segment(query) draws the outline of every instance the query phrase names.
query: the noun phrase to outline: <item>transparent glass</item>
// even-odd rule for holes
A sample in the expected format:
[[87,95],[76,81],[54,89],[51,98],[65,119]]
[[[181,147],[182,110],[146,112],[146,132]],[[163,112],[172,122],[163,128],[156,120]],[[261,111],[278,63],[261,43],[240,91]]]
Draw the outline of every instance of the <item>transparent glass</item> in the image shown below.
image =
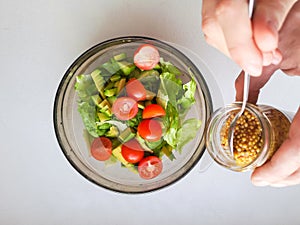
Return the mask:
[[[67,159],[78,172],[92,182],[107,189],[124,193],[143,193],[159,189],[169,185],[180,179],[192,169],[200,159],[204,152],[205,148],[205,127],[213,109],[212,100],[209,89],[202,73],[188,57],[176,48],[164,42],[150,38],[142,37],[120,37],[103,42],[91,48],[78,57],[66,72],[61,81],[56,94],[54,106],[54,126],[57,138],[60,146]],[[143,43],[152,43],[159,51],[161,56],[166,61],[170,61],[184,73],[181,79],[185,82],[191,79],[189,71],[196,77],[197,89],[195,95],[196,102],[187,115],[187,117],[196,118],[203,121],[196,137],[184,147],[182,153],[175,155],[176,159],[172,161],[167,158],[163,158],[163,170],[161,174],[153,179],[149,180],[142,179],[136,174],[122,167],[119,163],[107,166],[104,162],[100,162],[94,159],[90,156],[88,143],[84,140],[84,126],[77,108],[78,97],[74,89],[77,75],[89,73],[115,55],[122,53],[129,55],[133,55],[134,51]]]
[[[236,152],[232,154],[228,147],[223,143],[224,139],[222,139],[222,133],[227,122],[240,110],[242,104],[240,101],[219,109],[214,112],[208,124],[206,134],[206,145],[209,153],[216,162],[224,167],[234,171],[246,171],[262,165],[275,153],[285,139],[286,139],[291,122],[291,118],[279,110],[273,107],[265,105],[253,105],[248,103],[245,110],[250,113],[249,116],[253,115],[256,120],[256,124],[260,131],[261,132],[255,134],[251,140],[256,140],[254,136],[259,136],[261,143],[260,148],[251,155],[250,148],[250,139],[245,139],[248,141],[241,152]],[[246,158],[246,163],[240,163],[236,158],[241,155]],[[235,133],[234,138],[242,138]],[[228,136],[225,135],[225,139],[228,143]],[[241,126],[245,126],[243,123]]]

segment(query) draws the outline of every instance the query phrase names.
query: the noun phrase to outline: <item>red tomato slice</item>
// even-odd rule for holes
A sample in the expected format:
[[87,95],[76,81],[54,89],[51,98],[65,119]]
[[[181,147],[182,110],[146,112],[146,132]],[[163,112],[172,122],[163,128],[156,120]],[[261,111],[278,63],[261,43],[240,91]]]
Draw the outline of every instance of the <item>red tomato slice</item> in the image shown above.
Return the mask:
[[134,78],[131,78],[126,85],[126,91],[128,96],[136,100],[136,101],[140,101],[145,100],[146,96],[146,90],[142,83],[138,80]]
[[140,161],[144,156],[144,150],[141,146],[136,139],[131,139],[131,140],[123,144],[121,149],[121,153],[123,157],[127,162],[132,163],[136,163]]
[[134,64],[139,68],[142,70],[149,70],[153,69],[160,59],[160,56],[158,51],[156,47],[150,44],[143,44],[135,51],[134,56]]
[[158,104],[149,104],[151,105],[147,105],[144,109],[142,114],[142,118],[145,119],[156,117],[165,116],[166,114],[166,113],[163,107]]
[[139,135],[146,140],[150,142],[153,141],[159,141],[162,136],[162,129],[161,125],[157,120],[153,119],[144,119],[146,120],[142,120],[138,126],[137,130],[138,130]]
[[119,119],[122,120],[128,120],[134,118],[138,111],[138,106],[137,102],[133,99],[129,97],[119,97],[121,98],[117,98],[113,104],[112,109],[113,114]]
[[158,157],[154,156],[150,156],[143,158],[139,163],[138,167],[138,171],[141,178],[146,179],[151,179],[157,176],[162,172],[163,166],[162,162]]
[[112,153],[112,143],[110,139],[105,137],[99,137],[95,139],[94,139],[91,146],[91,154],[96,160],[103,161],[109,159]]

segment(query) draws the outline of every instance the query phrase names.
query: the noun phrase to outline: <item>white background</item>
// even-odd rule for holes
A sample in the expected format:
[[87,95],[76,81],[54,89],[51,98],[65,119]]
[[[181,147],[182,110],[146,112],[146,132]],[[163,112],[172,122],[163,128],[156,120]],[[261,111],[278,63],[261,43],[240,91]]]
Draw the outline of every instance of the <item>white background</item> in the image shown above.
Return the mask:
[[[300,186],[282,188],[254,187],[249,180],[250,173],[237,173],[226,170],[215,164],[211,165],[206,172],[201,172],[199,164],[182,180],[162,190],[142,195],[127,195],[110,192],[91,183],[74,170],[65,158],[58,145],[54,133],[52,117],[54,98],[58,85],[64,73],[72,62],[84,51],[100,42],[113,37],[128,35],[140,35],[152,37],[187,47],[204,60],[219,85],[225,104],[234,101],[234,80],[240,69],[236,65],[205,43],[201,31],[201,0],[142,0],[94,0],[90,1],[68,0],[61,1],[57,0],[46,1],[32,0],[27,1],[15,0],[8,1],[0,0],[0,63],[1,67],[0,86],[0,224],[29,224],[33,225],[48,224],[104,224],[108,225],[127,224],[245,224],[262,224],[283,225],[300,224]],[[260,102],[271,104],[290,111],[296,111],[299,105],[300,93],[299,89],[300,77],[289,77],[278,72],[263,90],[261,94]]]

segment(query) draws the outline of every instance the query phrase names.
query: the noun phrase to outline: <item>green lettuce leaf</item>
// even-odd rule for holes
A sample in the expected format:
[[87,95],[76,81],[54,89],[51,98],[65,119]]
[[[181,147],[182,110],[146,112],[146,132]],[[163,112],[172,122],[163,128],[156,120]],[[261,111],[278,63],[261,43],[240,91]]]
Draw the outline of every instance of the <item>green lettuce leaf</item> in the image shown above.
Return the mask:
[[177,103],[180,105],[180,114],[181,116],[185,116],[186,113],[190,110],[191,106],[195,103],[195,99],[196,83],[194,79],[191,79],[189,82],[183,85],[184,94],[183,95],[178,101]]
[[178,143],[177,136],[177,132],[180,127],[180,120],[178,112],[175,107],[171,104],[167,104],[166,112],[166,116],[163,117],[163,122],[165,130],[166,129],[163,137],[166,142],[171,146],[175,149]]
[[87,102],[79,102],[78,105],[78,110],[81,116],[86,129],[87,129],[88,133],[94,137],[98,137],[98,131],[96,123],[96,107],[91,105]]
[[164,58],[160,58],[160,62],[162,71],[164,72],[168,72],[174,74],[176,77],[176,75],[180,75],[181,73],[181,71],[175,66],[171,63],[170,62],[166,62],[162,59]]
[[158,93],[158,97],[162,98],[165,104],[166,115],[163,119],[164,129],[165,127],[164,139],[169,145],[181,152],[184,145],[190,141],[195,137],[200,126],[201,122],[195,118],[184,121],[185,116],[195,102],[196,81],[193,78],[185,84],[173,74],[168,72],[165,72],[160,75],[161,80],[161,84]]
[[177,150],[181,153],[183,146],[185,145],[192,140],[196,136],[199,129],[201,125],[201,121],[195,118],[191,118],[184,121],[181,127],[178,131],[177,136],[178,141],[177,146]]
[[80,75],[76,77],[75,89],[79,97],[78,104],[78,112],[80,113],[81,117],[86,129],[89,133],[91,135],[94,137],[98,137],[98,132],[96,121],[96,107],[94,102],[91,97],[92,96],[98,94],[98,91],[92,78],[90,75]]
[[78,75],[76,78],[75,89],[81,101],[89,102],[91,96],[97,94],[98,92],[98,91],[92,78],[91,75],[87,75],[81,74],[83,75]]
[[166,108],[166,107],[168,103],[172,104],[176,109],[177,105],[177,98],[178,94],[182,91],[182,83],[181,79],[175,78],[177,77],[173,74],[168,72],[165,72],[160,75],[160,80],[161,80],[159,89],[158,90],[157,96],[159,103],[160,104]]

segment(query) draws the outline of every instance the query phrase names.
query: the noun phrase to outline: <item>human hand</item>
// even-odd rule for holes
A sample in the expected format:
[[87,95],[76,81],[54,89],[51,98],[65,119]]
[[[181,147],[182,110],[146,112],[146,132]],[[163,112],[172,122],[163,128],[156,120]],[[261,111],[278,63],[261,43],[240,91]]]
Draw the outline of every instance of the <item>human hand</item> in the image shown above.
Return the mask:
[[277,64],[281,61],[282,57],[278,49],[278,32],[287,14],[292,6],[297,1],[293,0],[257,0],[252,17],[252,24],[248,14],[248,1],[218,0],[202,0],[202,28],[207,42],[234,60],[245,71],[254,76],[259,76],[262,72],[262,67],[273,64]]
[[[251,178],[254,185],[263,186],[268,185],[280,187],[285,186],[299,184],[300,182],[300,107],[292,122],[290,129],[288,138],[284,142],[271,159],[271,160],[260,167],[255,169]],[[283,55],[283,61],[277,66],[272,65],[264,68],[261,77],[251,77],[249,97],[248,100],[252,103],[256,103],[260,90],[270,78],[277,69],[280,69],[287,74],[292,75],[300,75],[300,42],[299,38],[300,32],[300,19],[299,15],[300,9],[300,2],[297,2],[293,7],[287,17],[279,33],[279,48]],[[241,73],[236,80],[235,87],[236,85],[236,100],[242,100],[243,90],[243,73]]]
[[276,187],[281,187],[293,185],[300,184],[300,107],[292,122],[289,132],[288,137],[283,143],[270,160],[262,166],[255,169],[252,174],[251,179],[253,184],[259,186],[266,186],[268,185]]

